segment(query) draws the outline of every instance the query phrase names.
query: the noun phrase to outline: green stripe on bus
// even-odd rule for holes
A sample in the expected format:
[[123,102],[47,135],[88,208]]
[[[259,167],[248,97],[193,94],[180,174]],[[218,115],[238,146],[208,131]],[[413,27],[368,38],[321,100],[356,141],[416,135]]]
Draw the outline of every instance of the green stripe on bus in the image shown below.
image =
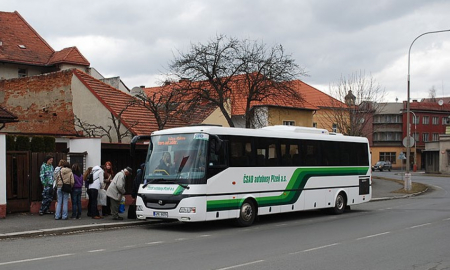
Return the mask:
[[[300,168],[295,170],[286,188],[286,191],[277,196],[259,197],[255,198],[259,207],[273,206],[291,204],[295,203],[300,196],[307,182],[311,177],[328,176],[362,175],[366,175],[369,168],[367,167],[351,167],[337,168],[332,167],[328,168]],[[207,201],[207,211],[219,211],[239,209],[245,199],[226,199],[224,200],[215,200]]]
[[185,188],[181,186],[177,186],[179,187],[174,191],[173,195],[180,195],[184,192]]

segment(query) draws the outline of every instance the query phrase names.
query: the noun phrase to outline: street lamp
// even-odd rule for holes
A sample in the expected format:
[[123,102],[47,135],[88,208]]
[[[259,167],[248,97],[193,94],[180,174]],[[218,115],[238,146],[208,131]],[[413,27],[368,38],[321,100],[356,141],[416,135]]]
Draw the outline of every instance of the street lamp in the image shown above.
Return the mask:
[[410,163],[410,127],[409,129],[410,123],[410,54],[412,46],[416,40],[422,36],[429,34],[445,32],[450,32],[450,29],[446,29],[448,30],[443,30],[426,32],[416,37],[411,44],[409,48],[408,55],[408,66],[407,87],[407,154],[406,169],[404,181],[405,181],[404,186],[405,190],[410,190],[411,188],[411,184]]
[[416,115],[413,111],[409,111],[414,115],[415,122],[414,120],[414,138],[413,136],[415,144],[414,147],[415,145],[414,161],[414,165],[418,165],[416,164],[417,148],[417,138],[416,140],[415,135],[417,132],[417,124],[418,120]]

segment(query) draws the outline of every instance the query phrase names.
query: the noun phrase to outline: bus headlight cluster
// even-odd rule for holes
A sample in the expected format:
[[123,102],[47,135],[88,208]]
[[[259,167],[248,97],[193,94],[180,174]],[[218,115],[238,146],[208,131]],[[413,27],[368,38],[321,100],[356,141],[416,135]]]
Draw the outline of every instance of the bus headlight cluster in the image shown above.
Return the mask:
[[137,205],[136,210],[137,211],[143,211],[143,209],[142,205]]
[[180,207],[179,212],[180,213],[196,213],[196,207]]

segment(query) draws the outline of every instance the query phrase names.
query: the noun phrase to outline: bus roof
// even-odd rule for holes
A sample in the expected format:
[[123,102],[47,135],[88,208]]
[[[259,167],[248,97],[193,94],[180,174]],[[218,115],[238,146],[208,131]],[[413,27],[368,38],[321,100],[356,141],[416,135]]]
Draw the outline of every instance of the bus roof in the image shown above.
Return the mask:
[[194,133],[200,132],[205,133],[219,135],[251,136],[261,137],[278,138],[304,139],[334,141],[350,141],[355,142],[368,143],[368,139],[366,137],[344,136],[338,136],[333,133],[323,132],[324,130],[320,129],[295,126],[272,126],[259,129],[228,127],[223,127],[210,125],[205,125],[201,126],[193,126],[174,128],[157,131],[153,132],[152,135],[167,135],[171,134]]

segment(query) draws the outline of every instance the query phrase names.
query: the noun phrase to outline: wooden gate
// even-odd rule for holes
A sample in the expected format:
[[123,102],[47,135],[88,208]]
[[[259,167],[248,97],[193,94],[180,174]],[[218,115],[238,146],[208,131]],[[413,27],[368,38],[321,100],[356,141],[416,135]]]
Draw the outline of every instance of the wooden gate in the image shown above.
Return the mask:
[[7,209],[7,213],[20,212],[26,212],[30,211],[30,185],[29,162],[30,160],[28,151],[8,151],[6,155],[6,177]]
[[[44,153],[31,153],[27,151],[6,151],[6,178],[7,200],[7,213],[24,212],[30,212],[31,201],[42,201],[42,185],[39,178],[40,168],[48,154]],[[54,158],[53,165],[55,168],[60,159],[67,159],[67,153],[50,153]]]

